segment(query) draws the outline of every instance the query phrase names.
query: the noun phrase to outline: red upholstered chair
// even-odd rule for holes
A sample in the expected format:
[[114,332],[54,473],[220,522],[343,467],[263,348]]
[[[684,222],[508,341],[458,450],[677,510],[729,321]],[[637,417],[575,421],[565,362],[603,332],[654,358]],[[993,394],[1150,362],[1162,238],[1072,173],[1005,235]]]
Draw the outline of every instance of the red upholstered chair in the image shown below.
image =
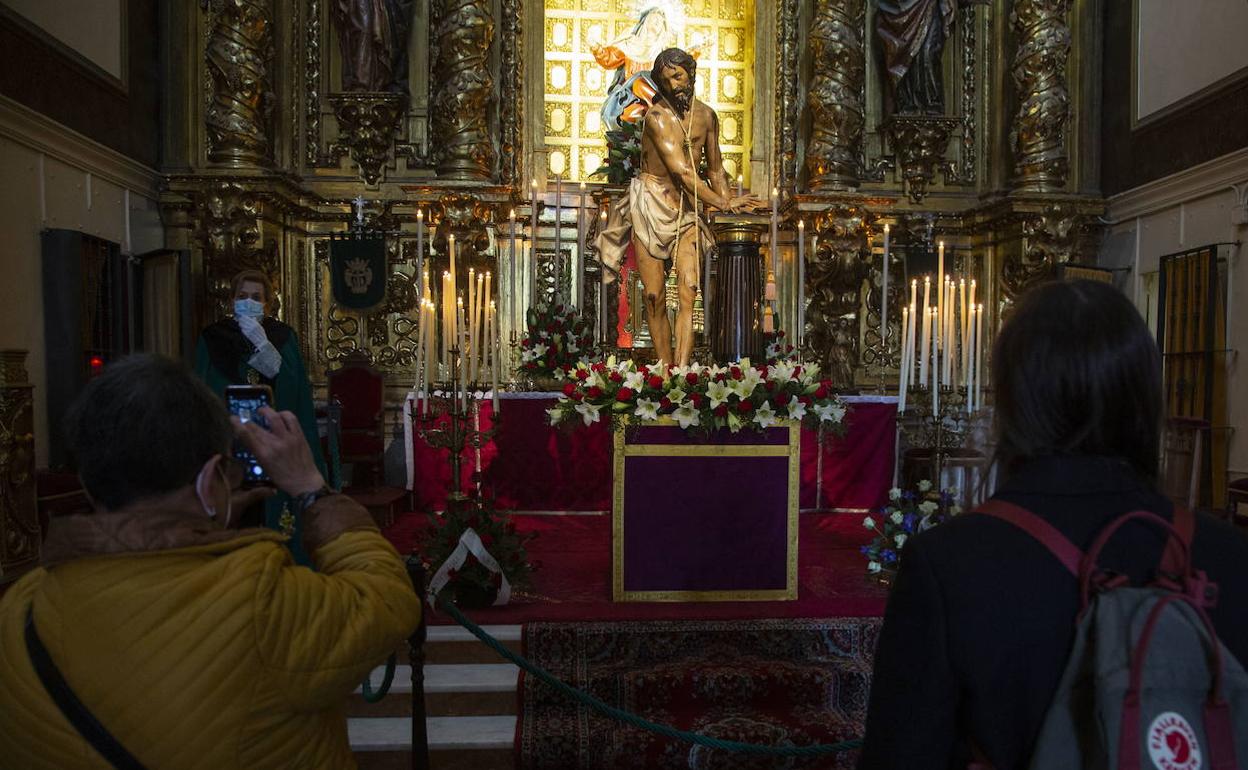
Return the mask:
[[328,373],[328,395],[331,403],[335,402],[342,407],[338,441],[341,463],[351,466],[350,483],[343,491],[369,509],[382,527],[392,523],[400,503],[409,496],[407,490],[383,485],[385,442],[384,419],[384,377],[370,366],[365,358],[352,356],[346,359],[341,367]]

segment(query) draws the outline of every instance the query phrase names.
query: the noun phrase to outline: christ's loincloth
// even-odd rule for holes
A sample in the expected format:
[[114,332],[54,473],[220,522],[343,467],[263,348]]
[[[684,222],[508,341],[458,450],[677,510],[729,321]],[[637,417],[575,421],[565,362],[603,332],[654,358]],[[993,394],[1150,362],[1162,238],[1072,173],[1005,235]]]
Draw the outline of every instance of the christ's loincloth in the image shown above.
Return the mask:
[[645,172],[632,179],[628,193],[629,211],[633,235],[651,256],[666,261],[673,259],[680,238],[684,238],[688,230],[696,227],[701,235],[700,253],[704,255],[709,253],[715,241],[706,223],[697,213],[690,200],[684,198],[682,206],[674,206],[670,203],[671,181]]

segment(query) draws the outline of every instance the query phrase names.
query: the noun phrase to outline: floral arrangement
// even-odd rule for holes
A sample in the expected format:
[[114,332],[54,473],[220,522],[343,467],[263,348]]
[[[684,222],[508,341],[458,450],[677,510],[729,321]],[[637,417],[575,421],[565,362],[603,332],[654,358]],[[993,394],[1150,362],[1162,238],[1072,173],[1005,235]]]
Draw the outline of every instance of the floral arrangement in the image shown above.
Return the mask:
[[952,503],[957,490],[935,490],[931,481],[923,480],[918,483],[916,491],[894,488],[889,491],[890,503],[878,512],[879,519],[869,515],[863,519],[863,526],[877,534],[869,545],[862,546],[861,551],[868,559],[867,571],[872,574],[882,573],[888,576],[894,575],[898,567],[900,551],[909,537],[933,527],[960,513],[961,509]]
[[642,125],[640,121],[635,123],[622,123],[622,130],[606,132],[608,155],[603,165],[592,173],[591,176],[606,176],[608,183],[615,185],[627,183],[633,178],[640,167],[641,143],[641,133]]
[[555,377],[567,368],[575,364],[584,355],[592,352],[593,338],[592,323],[581,316],[576,307],[569,305],[544,303],[529,309],[526,315],[527,334],[521,341],[519,370],[521,374],[538,377]]
[[[488,500],[480,499],[458,506],[452,506],[444,513],[429,513],[430,526],[420,546],[430,574],[444,563],[456,548],[464,531],[471,529],[477,533],[484,547],[495,559],[513,587],[530,588],[530,576],[535,567],[528,559],[526,545],[537,533],[519,533],[508,515],[499,513]],[[484,607],[492,603],[501,583],[501,577],[485,567],[470,553],[461,570],[452,570],[448,573],[449,581],[443,590],[462,607]]]
[[627,417],[643,422],[670,416],[682,429],[708,432],[725,427],[734,433],[746,427],[761,431],[785,419],[802,421],[811,426],[822,425],[836,434],[842,433],[846,405],[833,391],[831,381],[819,379],[819,365],[782,361],[770,366],[753,366],[747,358],[725,367],[693,365],[675,367],[661,363],[653,366],[639,366],[631,360],[617,361],[612,357],[600,362],[581,361],[562,370],[563,394],[549,413],[553,425],[580,420],[587,426],[606,418]]
[[797,359],[797,353],[793,345],[787,343],[784,330],[777,330],[773,332],[764,333],[765,355],[768,365],[774,365],[783,361],[793,361]]

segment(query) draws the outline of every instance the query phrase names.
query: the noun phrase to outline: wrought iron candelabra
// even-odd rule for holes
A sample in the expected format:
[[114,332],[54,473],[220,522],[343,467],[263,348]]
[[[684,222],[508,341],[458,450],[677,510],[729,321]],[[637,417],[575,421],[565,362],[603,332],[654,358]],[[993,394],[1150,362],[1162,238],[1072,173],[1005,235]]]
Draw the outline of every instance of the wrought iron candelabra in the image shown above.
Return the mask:
[[452,482],[447,498],[447,511],[457,510],[471,499],[479,499],[481,492],[480,468],[475,469],[473,476],[474,495],[468,496],[462,491],[461,478],[464,452],[469,449],[480,450],[495,436],[499,422],[502,418],[500,410],[494,410],[490,428],[480,428],[478,402],[483,400],[477,387],[463,381],[458,348],[452,348],[450,352],[451,368],[449,382],[430,383],[424,396],[425,402],[414,405],[413,423],[419,436],[431,447],[448,451]]
[[973,415],[967,408],[968,387],[939,386],[938,398],[934,405],[930,387],[911,387],[907,396],[907,406],[899,421],[900,428],[910,446],[931,451],[931,472],[934,483],[939,483],[947,460],[951,454],[963,448]]

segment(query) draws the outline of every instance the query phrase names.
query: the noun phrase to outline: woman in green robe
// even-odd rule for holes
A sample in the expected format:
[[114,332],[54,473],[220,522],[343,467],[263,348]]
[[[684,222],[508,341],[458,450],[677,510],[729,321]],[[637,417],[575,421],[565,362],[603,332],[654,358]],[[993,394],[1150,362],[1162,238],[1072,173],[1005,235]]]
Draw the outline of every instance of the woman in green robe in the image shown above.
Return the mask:
[[[320,472],[326,473],[310,384],[299,349],[298,338],[293,328],[265,314],[272,296],[271,285],[267,277],[259,271],[242,271],[231,280],[235,315],[215,322],[204,329],[196,348],[195,371],[213,390],[224,397],[227,385],[264,384],[273,389],[276,410],[293,412],[297,416]],[[289,501],[286,495],[278,494],[265,502],[265,525],[279,530],[282,513]],[[310,564],[308,557],[303,549],[300,523],[296,520],[289,546],[299,564]]]

